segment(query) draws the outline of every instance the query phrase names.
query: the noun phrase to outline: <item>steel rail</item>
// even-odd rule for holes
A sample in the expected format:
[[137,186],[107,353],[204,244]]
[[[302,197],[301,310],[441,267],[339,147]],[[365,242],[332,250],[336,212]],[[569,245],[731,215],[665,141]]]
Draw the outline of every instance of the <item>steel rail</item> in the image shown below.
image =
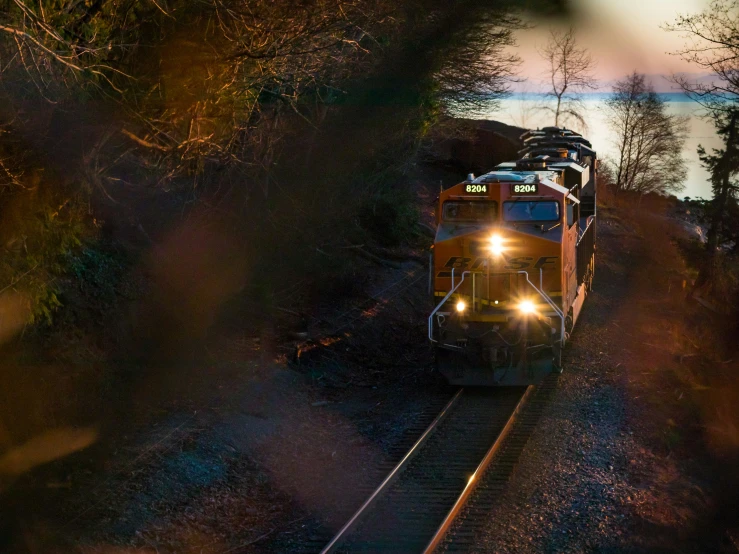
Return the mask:
[[468,481],[462,492],[431,540],[424,550],[424,554],[430,554],[436,550],[448,532],[470,496],[477,486],[486,470],[501,447],[504,441],[510,432],[520,412],[535,388],[533,385],[529,385],[526,390],[521,399],[493,444]]
[[446,417],[462,395],[464,389],[460,388],[437,416],[412,447],[371,495],[344,526],[339,531],[320,553],[327,554],[337,551],[335,550],[374,503],[385,491],[414,457],[440,424]]

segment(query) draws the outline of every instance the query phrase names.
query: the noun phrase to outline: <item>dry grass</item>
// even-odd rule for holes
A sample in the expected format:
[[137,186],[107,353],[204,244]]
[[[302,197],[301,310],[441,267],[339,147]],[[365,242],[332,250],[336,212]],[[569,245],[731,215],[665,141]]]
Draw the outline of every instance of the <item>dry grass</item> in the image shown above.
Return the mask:
[[[739,359],[731,318],[689,298],[689,292],[697,271],[687,263],[681,241],[686,240],[685,231],[660,210],[635,210],[624,198],[612,198],[604,211],[623,231],[618,250],[629,260],[632,285],[618,317],[623,335],[624,367],[628,367],[628,388],[630,396],[638,400],[636,417],[650,439],[644,446],[646,454],[662,461],[655,465],[653,508],[644,514],[650,522],[669,527],[677,512],[666,507],[673,504],[676,509],[692,504],[688,497],[695,497],[694,506],[705,506],[690,516],[680,516],[684,521],[693,520],[689,533],[699,534],[720,526],[720,534],[728,527],[737,526],[734,494],[727,492],[739,488]],[[700,489],[704,487],[711,491],[710,501]],[[679,479],[671,474],[677,470],[682,474]]]

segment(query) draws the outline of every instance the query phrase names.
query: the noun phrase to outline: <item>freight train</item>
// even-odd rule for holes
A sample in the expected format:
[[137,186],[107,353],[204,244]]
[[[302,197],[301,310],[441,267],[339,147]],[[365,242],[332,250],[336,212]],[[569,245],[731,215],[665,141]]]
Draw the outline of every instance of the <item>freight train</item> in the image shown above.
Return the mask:
[[428,319],[428,336],[434,348],[437,367],[449,382],[456,385],[493,386],[534,384],[553,371],[562,371],[562,351],[579,317],[586,297],[591,290],[595,267],[597,156],[590,142],[580,134],[563,128],[547,127],[521,135],[524,147],[519,153],[520,159],[498,165],[490,172],[478,177],[471,175],[464,181],[441,192],[438,200],[437,225],[430,267],[429,283],[435,306]]

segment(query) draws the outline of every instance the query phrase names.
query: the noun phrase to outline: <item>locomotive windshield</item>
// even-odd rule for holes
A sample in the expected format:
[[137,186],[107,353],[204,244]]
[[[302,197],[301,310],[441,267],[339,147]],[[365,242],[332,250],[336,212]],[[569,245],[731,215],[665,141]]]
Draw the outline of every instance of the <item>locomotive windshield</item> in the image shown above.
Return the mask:
[[550,221],[558,221],[560,218],[560,212],[559,203],[555,201],[520,201],[507,201],[503,203],[503,212],[504,220],[509,222]]
[[448,201],[443,204],[443,220],[455,222],[465,221],[480,222],[491,222],[495,221],[497,214],[497,202],[491,201]]

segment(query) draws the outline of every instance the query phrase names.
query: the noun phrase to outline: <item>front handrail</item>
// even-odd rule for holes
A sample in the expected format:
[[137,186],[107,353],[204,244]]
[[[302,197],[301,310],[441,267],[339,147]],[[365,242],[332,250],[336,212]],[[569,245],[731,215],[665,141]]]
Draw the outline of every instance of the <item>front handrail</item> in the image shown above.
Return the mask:
[[461,285],[464,281],[466,275],[474,272],[470,271],[464,271],[460,280],[455,286],[454,281],[454,268],[452,268],[452,287],[451,289],[444,298],[435,308],[430,315],[428,321],[428,326],[429,340],[432,342],[439,342],[433,338],[433,318],[435,315],[453,294]]
[[564,313],[556,304],[549,295],[546,294],[543,290],[538,288],[529,278],[528,272],[522,270],[517,272],[517,274],[521,274],[525,276],[527,282],[545,301],[554,311],[561,321],[560,335],[560,339],[562,342],[562,348],[565,344],[565,335],[564,331],[565,325],[565,318]]
[[[527,282],[552,309],[560,320],[560,339],[562,342],[562,346],[564,346],[565,336],[564,330],[565,326],[565,317],[563,312],[556,304],[549,295],[544,292],[543,288],[538,288],[530,279],[527,271],[519,270],[516,274],[524,275]],[[438,342],[433,336],[433,318],[441,308],[457,290],[462,284],[468,274],[477,273],[472,271],[464,271],[458,283],[454,284],[454,269],[452,269],[452,279],[453,287],[435,308],[431,313],[428,319],[428,336],[430,341],[435,343]],[[539,279],[542,280],[541,274]]]

